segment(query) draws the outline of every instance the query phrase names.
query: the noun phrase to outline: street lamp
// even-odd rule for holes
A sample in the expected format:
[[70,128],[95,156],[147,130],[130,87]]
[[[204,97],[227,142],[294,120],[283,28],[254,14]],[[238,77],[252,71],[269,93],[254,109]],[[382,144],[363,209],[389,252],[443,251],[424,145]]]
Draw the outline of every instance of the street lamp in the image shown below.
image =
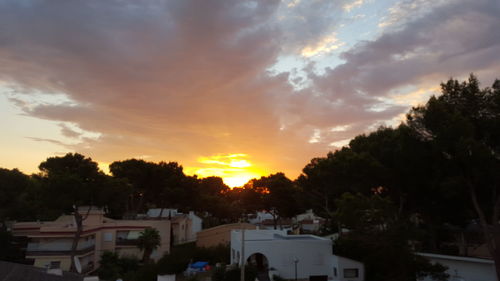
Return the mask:
[[296,256],[294,260],[295,272],[295,281],[297,281],[297,265],[299,261],[299,260]]

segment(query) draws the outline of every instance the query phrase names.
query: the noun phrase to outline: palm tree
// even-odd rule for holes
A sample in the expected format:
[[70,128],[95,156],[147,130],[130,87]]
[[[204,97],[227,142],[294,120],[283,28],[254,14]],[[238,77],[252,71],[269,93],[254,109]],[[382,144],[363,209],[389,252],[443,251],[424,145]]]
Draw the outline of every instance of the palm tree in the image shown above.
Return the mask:
[[158,230],[154,228],[147,228],[142,232],[141,232],[139,237],[138,240],[138,245],[139,249],[143,250],[143,262],[148,262],[153,251],[154,250],[160,246],[161,242],[161,238]]

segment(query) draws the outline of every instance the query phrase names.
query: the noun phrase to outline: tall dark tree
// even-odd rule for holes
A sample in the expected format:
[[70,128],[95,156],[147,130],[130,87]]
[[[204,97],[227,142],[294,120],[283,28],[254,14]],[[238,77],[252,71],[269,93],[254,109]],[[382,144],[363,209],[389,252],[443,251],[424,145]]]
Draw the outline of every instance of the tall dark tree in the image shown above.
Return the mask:
[[302,173],[297,180],[297,184],[301,187],[303,194],[303,200],[306,200],[306,206],[311,207],[317,214],[330,220],[333,216],[335,209],[335,199],[346,192],[360,192],[364,194],[370,194],[372,189],[379,187],[386,172],[381,164],[368,154],[363,152],[356,152],[349,148],[345,147],[335,152],[328,153],[327,157],[313,159],[310,163],[305,166]]
[[471,75],[468,81],[460,83],[456,80],[451,80],[441,85],[442,95],[432,98],[423,106],[413,108],[407,117],[407,124],[422,141],[430,144],[436,156],[438,168],[443,170],[444,182],[441,190],[450,194],[460,194],[464,197],[470,198],[470,205],[476,213],[488,249],[495,262],[498,280],[500,277],[500,172],[500,118],[500,81],[496,80],[491,88],[480,89],[477,77]]
[[[106,177],[99,169],[97,163],[86,157],[80,154],[69,153],[62,157],[50,157],[39,165],[44,196],[43,202],[59,212],[72,212],[76,223],[76,230],[71,249],[71,262],[70,271],[76,271],[74,259],[80,238],[83,231],[83,222],[89,215],[91,206],[103,206],[109,201],[118,199],[111,193],[106,191],[107,186]],[[82,210],[81,206],[88,206],[86,210]]]
[[363,262],[366,270],[366,279],[376,281],[412,281],[419,277],[432,276],[433,280],[448,280],[448,275],[443,272],[447,269],[440,265],[433,265],[426,259],[415,254],[407,241],[412,240],[414,233],[410,224],[398,217],[397,207],[386,197],[382,197],[378,195],[366,196],[359,194],[344,193],[336,202],[337,209],[334,217],[345,227],[349,228],[350,232],[341,236],[334,244],[334,253],[343,256],[355,259]]
[[39,203],[36,197],[37,190],[36,181],[23,173],[16,169],[10,170],[0,168],[0,225],[7,220],[28,220],[36,218],[36,208]]
[[143,160],[129,159],[129,160],[113,162],[110,166],[110,170],[114,177],[118,178],[125,179],[130,183],[133,189],[133,193],[131,196],[129,209],[131,213],[144,212],[147,208],[152,206],[160,208],[171,207],[186,207],[190,206],[190,195],[196,185],[196,180],[189,178],[184,175],[182,166],[175,162],[161,162],[159,163],[147,162]]

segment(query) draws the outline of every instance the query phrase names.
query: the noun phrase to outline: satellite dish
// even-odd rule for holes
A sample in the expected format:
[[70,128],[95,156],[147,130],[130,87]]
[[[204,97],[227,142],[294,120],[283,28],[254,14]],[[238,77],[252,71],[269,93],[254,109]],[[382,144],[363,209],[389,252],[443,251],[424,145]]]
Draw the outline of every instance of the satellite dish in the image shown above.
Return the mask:
[[82,272],[82,268],[79,258],[75,256],[74,259],[74,264],[76,269],[78,273],[81,273]]

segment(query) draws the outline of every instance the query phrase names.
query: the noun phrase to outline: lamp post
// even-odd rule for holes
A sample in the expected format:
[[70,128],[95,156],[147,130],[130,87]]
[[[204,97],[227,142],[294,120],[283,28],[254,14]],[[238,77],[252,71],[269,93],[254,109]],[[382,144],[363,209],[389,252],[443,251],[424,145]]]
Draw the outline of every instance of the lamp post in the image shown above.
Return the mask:
[[295,272],[295,281],[297,281],[297,265],[299,261],[299,260],[296,256],[294,260]]

